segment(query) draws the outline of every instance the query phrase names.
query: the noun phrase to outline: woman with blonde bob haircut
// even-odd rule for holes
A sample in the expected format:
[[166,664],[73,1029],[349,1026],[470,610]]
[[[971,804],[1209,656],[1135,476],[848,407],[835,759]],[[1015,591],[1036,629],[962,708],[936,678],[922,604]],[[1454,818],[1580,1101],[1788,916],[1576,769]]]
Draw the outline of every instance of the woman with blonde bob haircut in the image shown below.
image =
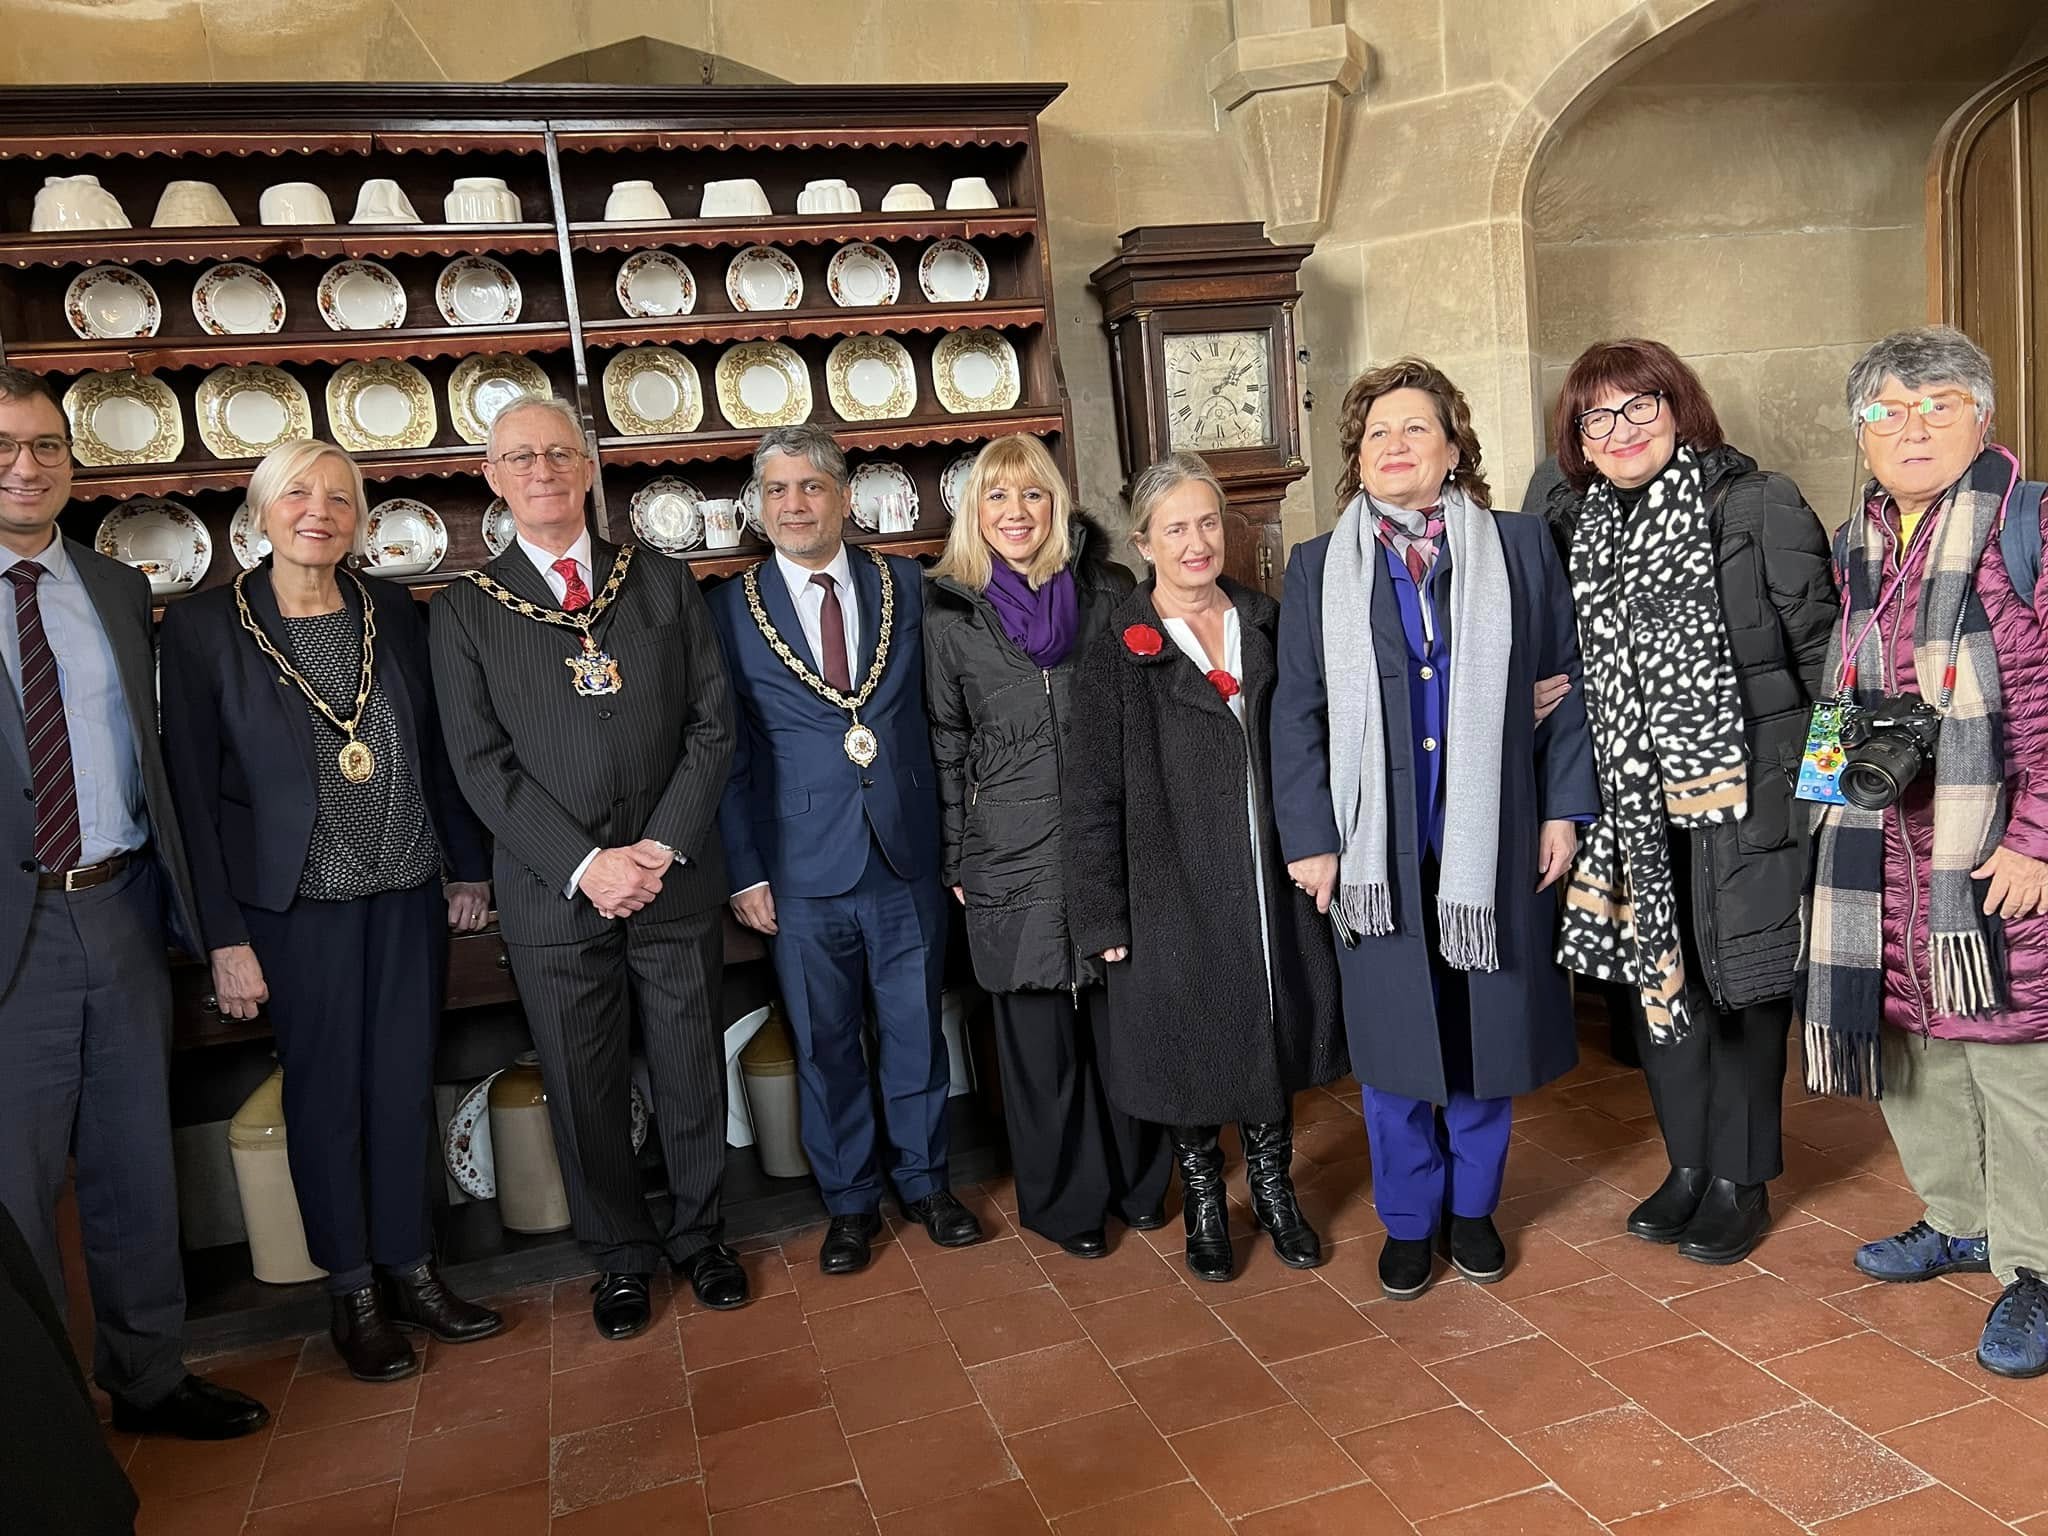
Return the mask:
[[1113,1109],[1096,1062],[1104,1011],[1101,961],[1077,950],[1069,927],[1062,869],[1062,731],[1071,716],[1070,678],[1084,651],[1099,643],[1133,578],[1109,559],[1109,537],[1072,511],[1068,487],[1048,450],[1031,436],[1009,436],[982,449],[968,477],[944,556],[937,567],[924,628],[927,693],[941,790],[944,881],[964,905],[970,950],[979,982],[992,996],[1021,1221],[1078,1258],[1107,1253],[1106,1222],[1112,1214],[1136,1229],[1160,1226],[1169,1167],[1160,1130]]

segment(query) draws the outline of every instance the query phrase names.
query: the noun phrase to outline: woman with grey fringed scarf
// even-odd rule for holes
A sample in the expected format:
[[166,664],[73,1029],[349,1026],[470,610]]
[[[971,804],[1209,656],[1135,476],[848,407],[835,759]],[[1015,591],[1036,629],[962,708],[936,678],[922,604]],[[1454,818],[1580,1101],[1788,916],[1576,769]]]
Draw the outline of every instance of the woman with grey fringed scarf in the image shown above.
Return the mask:
[[2048,632],[2041,623],[2041,485],[2023,481],[2014,455],[1990,442],[1995,386],[1988,356],[1958,330],[1927,326],[1886,336],[1850,370],[1846,401],[1872,480],[1834,542],[1844,610],[1827,658],[1828,687],[1852,707],[1916,696],[1939,714],[1939,732],[1924,767],[1891,775],[1898,790],[1871,794],[1853,741],[1843,779],[1848,803],[1817,806],[1818,840],[1803,1009],[1808,1082],[1815,1091],[1877,1097],[1926,1216],[1905,1231],[1857,1250],[1855,1267],[1879,1281],[1912,1282],[1950,1273],[1994,1271],[2006,1288],[1988,1316],[1976,1357],[1988,1371],[2015,1378],[2048,1373],[2048,941]]
[[1271,734],[1276,821],[1291,878],[1326,911],[1337,936],[1344,1016],[1371,1145],[1376,1206],[1389,1233],[1378,1264],[1383,1291],[1402,1300],[1428,1287],[1439,1234],[1456,1269],[1481,1284],[1502,1278],[1508,1261],[1494,1221],[1510,1140],[1511,1100],[1567,1072],[1578,1059],[1568,983],[1553,958],[1559,882],[1576,848],[1575,826],[1598,811],[1584,710],[1575,687],[1538,723],[1538,679],[1577,680],[1579,662],[1564,571],[1540,519],[1492,512],[1466,399],[1434,365],[1410,358],[1361,376],[1342,404],[1342,513],[1334,532],[1297,546],[1287,569]]

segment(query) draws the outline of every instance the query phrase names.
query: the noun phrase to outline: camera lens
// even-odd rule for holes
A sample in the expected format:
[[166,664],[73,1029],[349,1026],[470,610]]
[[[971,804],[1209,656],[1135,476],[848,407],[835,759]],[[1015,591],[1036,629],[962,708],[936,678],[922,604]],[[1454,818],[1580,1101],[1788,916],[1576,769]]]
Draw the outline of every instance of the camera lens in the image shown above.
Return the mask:
[[1920,743],[1906,730],[1886,729],[1874,733],[1849,753],[1839,780],[1840,791],[1850,804],[1864,810],[1879,810],[1893,805],[1925,766],[1925,754]]

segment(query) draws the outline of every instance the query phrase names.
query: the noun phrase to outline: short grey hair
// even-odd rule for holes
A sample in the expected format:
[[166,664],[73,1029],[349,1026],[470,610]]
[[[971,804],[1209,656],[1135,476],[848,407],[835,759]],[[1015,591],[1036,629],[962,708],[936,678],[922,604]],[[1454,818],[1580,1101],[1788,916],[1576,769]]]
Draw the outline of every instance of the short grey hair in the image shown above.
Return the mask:
[[1149,524],[1160,503],[1187,483],[1196,483],[1206,486],[1214,495],[1219,513],[1228,507],[1227,496],[1223,486],[1205,461],[1193,453],[1175,451],[1139,473],[1130,490],[1130,536],[1134,542],[1149,538]]
[[1946,384],[1960,385],[1975,398],[1980,420],[1990,420],[1995,410],[1995,384],[1992,364],[1987,354],[1960,329],[1934,324],[1897,331],[1874,343],[1851,368],[1847,376],[1846,401],[1853,426],[1860,426],[1860,411],[1875,400],[1885,377],[1894,376],[1909,389],[1923,390]]
[[770,456],[779,455],[804,458],[816,470],[827,475],[842,489],[848,484],[849,474],[845,454],[831,434],[821,427],[810,424],[772,428],[761,437],[752,457],[752,472],[758,481]]
[[581,445],[585,439],[585,428],[580,412],[567,400],[558,396],[526,395],[503,407],[493,419],[489,427],[486,446],[487,456],[496,458],[500,426],[516,413],[538,410],[548,412],[558,417],[570,430]]

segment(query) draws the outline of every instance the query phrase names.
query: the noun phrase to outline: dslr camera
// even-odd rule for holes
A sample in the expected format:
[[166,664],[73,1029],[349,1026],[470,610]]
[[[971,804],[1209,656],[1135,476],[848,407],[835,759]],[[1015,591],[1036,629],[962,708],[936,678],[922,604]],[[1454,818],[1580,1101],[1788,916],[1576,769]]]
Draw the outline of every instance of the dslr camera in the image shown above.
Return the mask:
[[1846,801],[1864,810],[1880,810],[1893,805],[1934,759],[1942,717],[1931,704],[1916,695],[1895,695],[1850,710],[1841,730],[1846,759],[1837,783]]

